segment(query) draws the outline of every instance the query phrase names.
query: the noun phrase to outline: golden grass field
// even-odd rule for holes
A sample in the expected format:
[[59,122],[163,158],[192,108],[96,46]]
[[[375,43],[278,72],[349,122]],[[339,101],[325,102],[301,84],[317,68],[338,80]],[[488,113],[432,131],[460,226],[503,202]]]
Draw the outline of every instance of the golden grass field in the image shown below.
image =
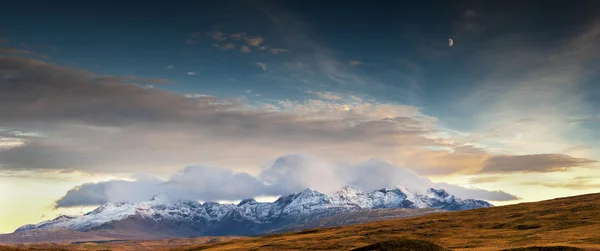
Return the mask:
[[0,246],[0,251],[34,250],[58,251],[59,250],[122,250],[126,251],[145,250],[162,250],[174,247],[181,247],[197,245],[203,243],[214,243],[226,241],[237,238],[246,238],[244,237],[197,237],[195,238],[185,238],[156,240],[135,240],[119,242],[91,242],[80,244],[29,244],[10,245]]
[[[367,245],[390,240],[407,239],[426,240],[452,250],[498,250],[534,246],[566,246],[582,248],[588,250],[600,250],[600,194],[585,195],[544,201],[465,211],[432,214],[420,217],[390,220],[340,227],[304,230],[304,231],[253,238],[245,238],[207,244],[171,246],[166,242],[147,248],[177,251],[206,250],[349,250]],[[84,244],[75,245],[58,245],[53,248],[75,250],[99,250]],[[127,243],[113,243],[114,245],[104,245],[105,249],[120,250],[126,248]],[[44,247],[40,245],[31,245],[29,250]]]

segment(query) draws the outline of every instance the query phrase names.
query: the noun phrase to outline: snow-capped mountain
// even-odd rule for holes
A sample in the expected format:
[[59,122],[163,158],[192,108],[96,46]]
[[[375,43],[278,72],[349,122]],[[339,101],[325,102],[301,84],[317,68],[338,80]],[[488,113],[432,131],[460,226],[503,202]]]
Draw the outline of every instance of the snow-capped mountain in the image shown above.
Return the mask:
[[253,199],[246,199],[237,204],[221,204],[214,202],[201,203],[194,201],[173,201],[157,196],[148,201],[135,204],[127,202],[111,203],[104,204],[92,211],[80,216],[60,216],[52,220],[22,226],[14,232],[20,232],[30,230],[57,229],[65,228],[80,231],[112,230],[141,231],[145,232],[145,236],[160,232],[159,236],[183,237],[207,235],[249,235],[280,231],[337,214],[360,210],[388,208],[427,208],[445,210],[462,210],[487,207],[492,207],[490,203],[479,200],[457,198],[441,189],[429,189],[423,193],[413,193],[402,187],[381,189],[368,193],[346,186],[342,190],[329,195],[309,188],[298,193],[282,196],[273,203],[258,202]]

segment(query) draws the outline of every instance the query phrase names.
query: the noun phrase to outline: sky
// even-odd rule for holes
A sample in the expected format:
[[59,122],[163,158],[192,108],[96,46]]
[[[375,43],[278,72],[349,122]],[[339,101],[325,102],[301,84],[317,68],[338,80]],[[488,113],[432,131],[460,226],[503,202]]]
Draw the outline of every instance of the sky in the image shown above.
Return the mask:
[[22,225],[51,219],[61,214],[81,214],[104,202],[147,200],[156,193],[179,199],[234,202],[251,196],[268,200],[309,187],[328,193],[347,185],[369,190],[400,185],[417,192],[435,186],[463,198],[484,199],[500,205],[600,192],[600,18],[600,6],[594,1],[553,3],[530,1],[422,1],[418,3],[379,1],[176,1],[163,2],[109,1],[24,1],[5,2],[0,10],[0,38],[0,233],[10,232]]

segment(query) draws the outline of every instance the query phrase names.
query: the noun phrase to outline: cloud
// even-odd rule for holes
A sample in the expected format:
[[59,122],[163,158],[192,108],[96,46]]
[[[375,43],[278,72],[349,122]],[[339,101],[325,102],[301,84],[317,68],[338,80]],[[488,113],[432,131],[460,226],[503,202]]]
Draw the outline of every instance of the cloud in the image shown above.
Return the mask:
[[228,44],[225,44],[219,47],[220,49],[225,50],[230,50],[235,49],[236,45],[235,47],[235,44],[231,43],[226,43]]
[[359,188],[365,191],[372,191],[386,187],[394,187],[399,185],[416,192],[422,192],[429,188],[442,188],[459,197],[501,201],[518,199],[517,197],[501,191],[489,191],[481,189],[471,189],[445,183],[435,183],[428,179],[419,175],[410,169],[398,167],[386,162],[374,159],[355,165],[345,163],[339,164],[331,164],[314,157],[299,155],[287,155],[277,159],[270,167],[263,169],[259,176],[260,180],[264,181],[277,194],[285,194],[295,192],[307,187],[313,188],[323,192],[331,193],[344,186],[351,186]]
[[36,53],[28,50],[24,50],[20,49],[5,47],[0,47],[0,54],[12,54],[31,55],[37,55]]
[[344,186],[344,181],[339,177],[335,166],[314,157],[299,155],[286,155],[275,160],[273,164],[262,170],[258,177],[271,187],[269,188],[283,195],[299,191],[305,188],[310,187],[323,192],[330,193]]
[[143,78],[139,79],[138,77],[137,81],[140,81],[137,83],[152,84],[177,84],[177,82],[172,81],[168,79],[156,78]]
[[[217,31],[206,33],[213,39],[211,40],[217,41],[214,46],[223,50],[232,50],[239,46],[242,53],[249,53],[252,51],[251,47],[256,47],[256,49],[260,51],[264,51],[268,49],[268,47],[263,45],[265,40],[262,36],[255,35],[250,37],[246,32],[242,32],[234,33],[229,34]],[[284,52],[287,52],[287,49],[277,48],[272,48],[267,51],[272,54],[276,54]],[[228,37],[231,42],[224,44],[220,44],[219,42],[227,41]]]
[[341,100],[342,98],[342,96],[336,94],[331,92],[314,92],[309,90],[307,93],[316,95],[321,98],[323,99],[330,100]]
[[7,47],[0,47],[0,56],[6,55],[13,56],[30,56],[40,58],[46,60],[50,60],[50,57],[47,55],[38,53],[28,50],[19,49]]
[[[275,112],[241,103],[235,100],[223,99],[206,95],[196,95],[192,98],[158,89],[141,88],[132,83],[140,80],[130,77],[103,76],[27,58],[0,58],[0,127],[18,129],[25,132],[39,132],[49,136],[29,139],[27,144],[0,152],[0,160],[3,169],[68,169],[91,170],[97,172],[132,171],[144,168],[151,170],[167,170],[192,163],[223,164],[237,168],[249,168],[247,163],[255,163],[300,149],[314,154],[337,158],[354,151],[355,158],[392,156],[394,149],[388,146],[407,144],[425,145],[436,143],[420,134],[428,132],[418,128],[409,128],[417,125],[422,118],[418,116],[394,120],[394,116],[419,115],[417,108],[411,113],[396,113],[408,108],[399,108],[395,113],[392,105],[377,106],[380,111],[374,110],[367,102],[351,111],[345,111],[343,104],[332,104],[331,110],[324,111],[319,107],[328,105],[317,100],[296,106],[292,103],[277,105],[278,109],[291,110]],[[345,151],[339,151],[340,145],[344,145]],[[265,145],[256,142],[270,142]]]
[[128,201],[137,202],[147,200],[155,195],[160,195],[175,199],[214,201],[221,200],[235,200],[241,198],[246,198],[265,193],[264,184],[249,174],[243,173],[236,173],[226,169],[202,166],[191,166],[173,175],[166,181],[149,178],[138,179],[134,181],[114,180],[96,183],[87,183],[76,187],[68,191],[65,196],[56,201],[56,207],[67,207],[96,205],[108,202]]
[[256,65],[262,69],[264,71],[268,70],[267,69],[267,64],[263,62],[256,62]]
[[229,34],[229,37],[233,39],[234,40],[238,41],[245,38],[247,36],[245,32],[241,32],[237,33],[233,33]]
[[115,76],[107,75],[105,76],[98,76],[93,79],[97,83],[105,83],[118,82],[128,84],[142,85],[159,84],[177,84],[169,79],[157,78],[142,78],[134,76],[129,75],[121,76]]
[[492,154],[483,149],[468,148],[465,143],[440,136],[436,118],[423,114],[419,107],[378,101],[338,93],[314,92],[315,96],[304,100],[280,100],[248,103],[201,94],[185,95],[157,89],[142,88],[136,84],[147,80],[126,76],[102,76],[29,58],[0,58],[0,127],[45,136],[33,137],[16,134],[9,137],[11,146],[0,152],[0,162],[2,170],[68,169],[92,172],[133,172],[144,170],[149,172],[168,173],[183,166],[200,163],[213,166],[225,166],[252,173],[256,163],[292,152],[302,152],[333,160],[360,162],[370,158],[384,159],[396,165],[410,168],[422,175],[443,175],[455,173],[478,173]]
[[255,47],[257,47],[261,45],[264,41],[264,38],[260,36],[247,36],[249,37],[245,37],[245,39],[248,45]]
[[[265,44],[265,37],[258,35],[250,35],[246,32],[228,33],[230,34],[219,31],[212,31],[212,32],[205,33],[214,41],[213,46],[220,49],[225,51],[234,49],[239,48],[240,52],[245,54],[253,52],[258,52],[263,51],[266,53],[272,54],[274,55],[282,53],[289,52],[288,49],[275,47],[271,48]],[[200,33],[197,32],[192,35],[193,39],[189,40],[194,43],[196,42],[196,38]]]
[[169,69],[172,69],[176,66],[172,65],[170,65],[165,68]]
[[363,62],[354,60],[351,60],[347,63],[351,66],[359,66],[364,64]]
[[315,157],[303,155],[287,155],[278,158],[270,165],[266,166],[257,177],[243,172],[234,172],[228,169],[200,166],[188,167],[172,176],[166,181],[146,178],[133,181],[115,180],[96,183],[87,183],[69,190],[66,195],[56,201],[56,207],[66,207],[101,204],[106,202],[127,201],[141,201],[149,199],[154,195],[164,195],[170,198],[207,201],[226,200],[238,200],[253,197],[268,195],[285,195],[310,187],[329,194],[347,185],[359,188],[369,192],[386,187],[393,187],[400,185],[412,191],[422,192],[431,187],[442,188],[460,197],[493,200],[497,201],[518,199],[517,197],[501,191],[489,191],[478,189],[470,189],[443,183],[435,183],[426,178],[421,177],[411,170],[397,167],[381,161],[373,160],[358,165],[340,164],[331,164]]
[[251,50],[247,45],[243,45],[240,50],[242,53],[250,53],[251,51]]
[[600,184],[598,181],[600,177],[586,176],[579,176],[571,179],[567,181],[553,182],[521,182],[522,185],[542,186],[550,188],[561,188],[573,190],[583,190],[596,189],[600,189]]
[[19,138],[9,137],[0,137],[0,150],[7,150],[13,148],[22,146],[27,143],[27,141],[23,139]]
[[312,27],[292,13],[288,11],[280,9],[273,4],[266,4],[261,6],[262,10],[266,15],[273,26],[275,31],[282,39],[285,48],[291,52],[292,60],[283,64],[283,70],[290,74],[304,77],[311,76],[313,82],[318,83],[322,85],[335,87],[339,85],[350,86],[361,86],[368,85],[372,88],[381,88],[385,84],[370,76],[356,74],[346,60],[341,60],[338,55],[342,53],[322,44],[314,39]]
[[488,183],[493,183],[505,180],[505,178],[504,177],[494,176],[485,176],[483,177],[474,177],[469,179],[469,181],[471,184]]
[[196,75],[198,73],[190,71],[189,71],[185,74],[192,76]]
[[43,181],[61,182],[78,183],[88,179],[88,178],[93,180],[98,178],[99,176],[93,173],[84,172],[80,171],[63,169],[63,170],[58,169],[50,170],[36,169],[38,170],[0,170],[0,178],[10,178],[14,180],[17,179],[21,179]]
[[[366,122],[370,121],[374,122],[379,121],[402,121],[407,123],[406,126],[416,130],[421,130],[425,133],[434,130],[434,125],[437,120],[433,117],[421,113],[419,107],[407,105],[387,103],[378,103],[372,100],[366,100],[356,96],[330,92],[315,92],[310,90],[306,93],[315,95],[316,98],[311,98],[301,101],[282,100],[268,104],[269,108],[284,113],[289,113],[319,119],[333,118],[338,119],[349,119]],[[409,126],[413,122],[417,124]]]
[[[587,26],[582,26],[578,36],[560,38],[550,47],[535,46],[521,35],[515,34],[491,40],[479,46],[483,49],[478,56],[479,68],[489,72],[480,80],[482,84],[471,90],[456,109],[461,109],[468,117],[475,118],[472,122],[474,129],[469,135],[471,141],[475,136],[478,141],[484,141],[493,146],[507,152],[518,152],[522,154],[551,153],[561,153],[562,150],[582,143],[579,139],[587,137],[585,133],[589,132],[579,123],[573,123],[573,118],[586,118],[595,117],[589,112],[595,110],[588,97],[589,87],[584,84],[595,71],[589,67],[600,55],[600,23],[593,23]],[[594,158],[590,155],[580,155],[575,157]]]
[[572,119],[568,121],[570,122],[580,122],[584,123],[589,122],[600,122],[600,117],[586,117],[588,118],[584,118]]
[[114,180],[113,181],[94,183],[87,183],[76,187],[70,190],[61,198],[56,203],[56,207],[90,206],[102,204],[111,201],[138,201],[142,198],[150,198],[154,195],[160,194],[160,189],[156,187],[161,183],[156,181],[138,180],[134,181]]
[[37,137],[36,135],[25,134],[19,131],[15,130],[4,130],[0,127],[0,151],[4,150],[8,150],[12,148],[24,146],[26,144],[32,140],[30,139]]
[[223,33],[218,31],[214,31],[206,34],[211,37],[212,40],[218,41],[222,41],[227,40],[227,38],[226,34]]
[[500,156],[494,156],[486,161],[482,170],[480,171],[483,173],[494,173],[517,172],[546,172],[565,171],[573,167],[581,167],[598,162],[596,161],[584,158],[577,158],[562,154],[537,154],[533,155]]
[[287,49],[279,48],[271,48],[270,50],[269,48],[269,53],[276,55],[277,54],[287,52],[289,51]]
[[0,38],[0,44],[3,44],[10,43],[10,40],[6,38]]
[[189,39],[185,41],[184,44],[189,45],[197,43],[196,42],[196,41]]

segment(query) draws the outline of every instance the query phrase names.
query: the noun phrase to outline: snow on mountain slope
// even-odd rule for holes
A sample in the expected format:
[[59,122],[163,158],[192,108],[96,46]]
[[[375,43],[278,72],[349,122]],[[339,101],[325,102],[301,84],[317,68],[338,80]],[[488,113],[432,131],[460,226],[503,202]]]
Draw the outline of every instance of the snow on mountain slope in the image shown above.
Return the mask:
[[358,189],[353,188],[349,187],[345,187],[339,191],[331,195],[331,198],[334,204],[338,205],[345,208],[368,209],[373,208],[373,199],[366,193]]
[[435,189],[431,188],[426,191],[425,195],[416,195],[419,196],[421,201],[425,202],[426,206],[430,208],[452,210],[464,210],[476,208],[491,207],[493,205],[485,201],[469,199],[464,199],[458,198],[453,195],[448,194],[445,190],[441,189]]
[[237,204],[221,204],[214,202],[201,203],[194,201],[171,201],[163,197],[155,196],[151,200],[135,204],[127,202],[111,203],[104,204],[92,211],[81,216],[60,216],[52,220],[22,226],[14,232],[20,232],[30,230],[67,228],[82,231],[91,231],[101,228],[112,227],[113,223],[137,220],[156,223],[166,229],[170,227],[179,229],[184,228],[189,230],[188,235],[200,235],[211,234],[213,230],[219,233],[228,233],[228,229],[236,228],[236,233],[240,233],[239,228],[249,228],[241,233],[252,234],[268,232],[273,229],[286,227],[295,222],[299,224],[342,213],[359,210],[383,208],[426,208],[448,210],[461,210],[485,207],[492,207],[490,203],[479,200],[464,200],[449,194],[441,189],[430,189],[423,193],[413,193],[402,187],[380,189],[369,193],[350,187],[345,187],[339,191],[329,195],[308,188],[298,193],[282,196],[273,203],[260,203],[252,199],[246,199]]
[[100,206],[94,210],[81,216],[60,216],[52,220],[41,222],[37,224],[31,224],[23,226],[17,229],[16,232],[34,229],[52,229],[67,228],[79,230],[88,229],[99,226],[108,222],[124,219],[135,214],[135,204],[122,202],[120,203],[107,203]]
[[293,195],[292,200],[281,210],[281,215],[299,215],[308,214],[314,211],[327,209],[331,208],[335,208],[337,206],[334,202],[331,197],[318,191],[314,190],[309,187],[301,192]]

